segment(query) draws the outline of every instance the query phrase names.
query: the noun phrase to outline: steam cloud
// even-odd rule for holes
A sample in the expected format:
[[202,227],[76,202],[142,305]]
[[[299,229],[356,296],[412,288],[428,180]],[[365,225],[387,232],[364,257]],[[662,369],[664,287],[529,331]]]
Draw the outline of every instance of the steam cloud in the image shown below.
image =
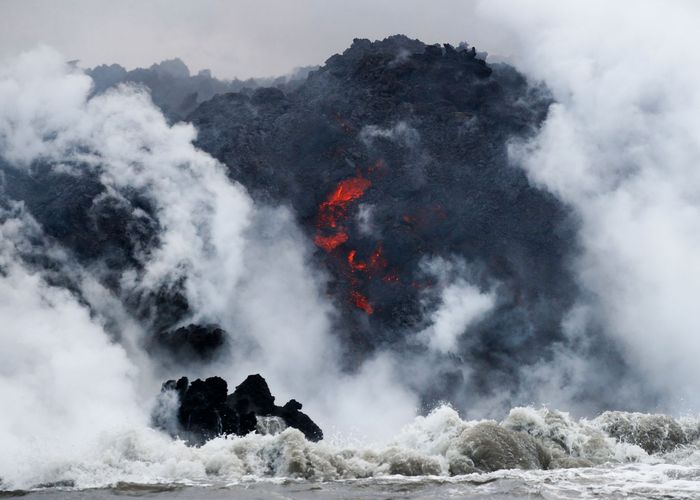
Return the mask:
[[[74,176],[97,175],[107,194],[131,210],[134,218],[150,218],[149,214],[129,204],[128,194],[137,191],[155,205],[153,225],[159,229],[157,247],[137,253],[143,268],[126,270],[121,276],[117,296],[103,287],[65,251],[52,245],[21,205],[6,199],[2,222],[0,291],[3,325],[0,336],[0,384],[6,406],[0,421],[3,458],[30,468],[43,461],[34,472],[38,478],[53,459],[87,456],[102,435],[133,425],[147,428],[150,399],[164,376],[180,376],[180,372],[164,373],[140,351],[149,324],[130,316],[121,307],[122,302],[145,291],[182,284],[194,315],[188,320],[216,322],[231,334],[231,353],[206,368],[192,368],[191,377],[219,374],[233,381],[261,371],[280,397],[298,397],[325,428],[378,436],[386,428],[404,423],[414,414],[415,398],[395,382],[392,364],[381,354],[353,377],[342,374],[337,361],[337,344],[331,333],[333,311],[322,295],[322,275],[307,268],[309,244],[299,235],[287,208],[256,207],[241,186],[228,180],[222,166],[192,145],[195,129],[185,124],[169,125],[144,92],[127,86],[90,98],[91,78],[65,64],[60,55],[45,47],[4,63],[0,72],[0,148],[6,161],[18,168],[33,170],[39,162]],[[73,281],[72,293],[51,281],[57,267],[63,280]],[[37,265],[30,253],[53,261],[53,267]],[[373,406],[384,419],[356,410]],[[32,477],[30,470],[16,470],[16,477]],[[3,471],[13,470],[12,463],[1,463]],[[45,242],[33,249],[33,240]]]
[[[95,174],[110,196],[130,207],[126,193],[136,189],[153,203],[158,247],[138,254],[143,269],[125,272],[120,278],[120,296],[106,289],[65,252],[44,239],[40,229],[19,203],[3,202],[0,231],[0,390],[8,404],[0,416],[0,440],[5,447],[0,467],[22,478],[52,467],[59,458],[86,456],[102,435],[132,425],[147,427],[147,400],[163,377],[180,373],[162,373],[139,352],[147,326],[119,308],[127,296],[184,281],[194,320],[218,323],[231,334],[231,353],[189,376],[220,374],[233,381],[260,370],[280,397],[299,397],[325,429],[352,430],[378,437],[413,416],[417,400],[407,387],[420,385],[438,356],[450,353],[461,334],[497,303],[498,289],[486,292],[471,286],[465,274],[444,284],[440,307],[429,315],[430,325],[414,337],[431,348],[431,355],[399,359],[383,351],[350,376],[338,367],[338,346],[332,334],[334,311],[323,295],[323,275],[309,267],[310,243],[300,233],[288,208],[256,206],[242,187],[228,179],[221,165],[191,144],[197,135],[192,125],[169,125],[143,92],[127,86],[90,98],[91,78],[64,64],[62,56],[43,48],[0,66],[0,150],[5,160],[18,168],[33,169],[38,159],[73,175]],[[697,410],[700,400],[695,387],[700,347],[695,299],[700,295],[700,171],[700,113],[700,61],[683,35],[694,32],[698,6],[688,2],[635,4],[633,12],[624,4],[549,2],[526,6],[503,1],[480,3],[480,16],[508,29],[513,39],[513,63],[534,80],[544,80],[556,99],[543,128],[533,141],[512,144],[511,159],[526,170],[531,180],[573,207],[582,220],[575,270],[584,291],[564,324],[568,338],[523,377],[527,384],[491,399],[471,399],[470,415],[494,414],[513,401],[545,403],[586,412],[576,404],[573,387],[604,387],[614,367],[598,374],[598,364],[616,361],[588,359],[586,345],[599,336],[622,347],[629,373],[620,406],[658,405],[671,411]],[[53,284],[50,272],[25,257],[35,251],[55,261],[80,291],[76,294]],[[413,146],[418,139],[404,123],[387,130],[369,126],[364,132],[366,141],[389,137]],[[366,232],[372,231],[370,206],[363,211]],[[152,217],[132,206],[133,217]],[[410,362],[411,378],[400,368]]]
[[[640,386],[653,388],[661,408],[672,411],[696,411],[700,402],[696,386],[700,353],[699,320],[696,303],[700,285],[700,220],[699,187],[700,76],[697,51],[690,50],[698,6],[692,2],[609,3],[596,1],[570,3],[542,2],[525,7],[509,1],[483,2],[478,11],[490,22],[497,22],[513,37],[512,62],[534,80],[544,80],[557,99],[541,132],[531,143],[513,145],[512,159],[526,168],[531,181],[547,189],[575,208],[584,224],[579,236],[583,250],[576,263],[577,274],[586,292],[572,315],[568,330],[573,342],[585,342],[591,331],[602,327],[608,337],[623,346],[626,361],[636,375],[620,393],[632,405]],[[573,384],[578,376],[596,377],[589,372],[576,374],[582,363],[572,361],[570,354],[561,356],[561,371],[547,374]]]

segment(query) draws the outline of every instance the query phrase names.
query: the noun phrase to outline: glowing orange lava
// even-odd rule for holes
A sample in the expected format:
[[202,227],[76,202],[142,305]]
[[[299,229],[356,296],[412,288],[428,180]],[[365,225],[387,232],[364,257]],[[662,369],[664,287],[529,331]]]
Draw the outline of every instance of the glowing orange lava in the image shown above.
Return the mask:
[[360,198],[371,185],[371,181],[360,176],[358,176],[340,182],[336,188],[319,207],[317,228],[338,228],[347,216],[348,205],[352,202]]
[[337,247],[348,241],[348,234],[340,232],[333,235],[329,236],[316,235],[314,239],[314,243],[319,247],[323,249],[327,252],[331,252]]
[[349,265],[351,269],[363,271],[367,269],[367,264],[363,262],[355,262],[356,253],[355,249],[349,251],[347,259]]
[[374,311],[374,310],[367,297],[356,291],[351,291],[351,299],[354,305],[358,308],[362,310],[370,316]]
[[[372,182],[359,173],[354,177],[342,180],[319,206],[316,223],[316,234],[314,238],[315,245],[329,253],[338,251],[339,247],[348,242],[349,238],[346,226],[346,221],[350,205],[362,197],[367,189],[371,187]],[[383,255],[383,249],[380,243],[366,261],[357,260],[357,251],[349,248],[346,260],[349,270],[350,283],[351,287],[350,300],[354,306],[371,316],[374,310],[368,298],[357,290],[362,281],[356,272],[363,273],[363,280],[372,279],[379,273],[383,273],[388,264],[386,259]],[[385,164],[380,160],[368,169],[369,174],[380,171],[386,168]],[[398,282],[398,276],[393,274],[381,277],[385,283],[393,283]]]

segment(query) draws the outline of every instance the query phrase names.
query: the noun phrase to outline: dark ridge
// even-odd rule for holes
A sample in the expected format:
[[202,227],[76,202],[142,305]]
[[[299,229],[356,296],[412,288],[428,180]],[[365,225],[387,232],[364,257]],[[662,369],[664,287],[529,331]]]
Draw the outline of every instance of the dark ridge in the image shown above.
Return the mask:
[[[421,394],[426,408],[443,399],[464,407],[482,396],[518,390],[529,367],[550,358],[556,348],[567,341],[561,325],[579,294],[570,263],[577,252],[577,223],[568,207],[532,184],[507,154],[510,143],[532,137],[544,120],[552,100],[547,89],[530,83],[508,64],[489,65],[472,46],[429,45],[400,35],[380,41],[356,40],[345,52],[331,56],[323,66],[290,83],[285,80],[235,92],[206,73],[192,76],[182,62],[172,61],[129,72],[116,66],[91,69],[96,93],[126,81],[148,86],[154,100],[171,119],[197,106],[188,117],[198,128],[197,146],[225,163],[231,177],[245,186],[257,201],[290,206],[311,245],[317,245],[313,262],[332,277],[327,292],[339,310],[334,329],[344,349],[344,367],[351,371],[378,350],[389,349],[405,358],[405,380]],[[4,199],[22,200],[50,238],[63,246],[122,299],[128,311],[152,333],[157,358],[178,367],[181,346],[192,351],[183,357],[210,359],[225,346],[218,335],[203,337],[177,329],[195,312],[185,298],[185,281],[136,295],[121,294],[120,279],[125,271],[139,273],[142,260],[158,243],[159,226],[156,212],[142,193],[127,190],[115,197],[104,191],[95,175],[59,173],[44,163],[22,171],[1,163]],[[452,353],[433,353],[413,335],[427,326],[446,285],[458,278],[498,297],[494,309],[466,328]],[[615,346],[590,333],[589,359],[599,360],[602,381],[621,376],[626,369],[615,354]],[[593,383],[581,390],[581,397],[603,407],[614,404],[614,393]],[[444,278],[426,272],[425,262],[438,258],[457,265],[443,269]],[[428,360],[436,367],[429,379],[419,379],[410,365]]]
[[151,65],[149,68],[139,68],[129,71],[117,64],[101,65],[85,70],[94,80],[94,93],[99,94],[120,84],[131,84],[141,86],[149,91],[154,103],[159,106],[167,118],[173,122],[182,120],[200,104],[216,95],[231,92],[249,91],[261,86],[292,86],[307,75],[314,67],[298,68],[290,75],[277,78],[267,78],[222,80],[213,77],[210,70],[204,69],[193,75],[182,60],[176,58]]

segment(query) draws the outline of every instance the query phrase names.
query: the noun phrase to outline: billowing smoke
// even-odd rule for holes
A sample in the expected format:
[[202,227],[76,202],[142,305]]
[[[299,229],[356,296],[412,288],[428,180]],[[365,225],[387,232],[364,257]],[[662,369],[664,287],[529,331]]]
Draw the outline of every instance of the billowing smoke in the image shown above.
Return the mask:
[[[527,5],[496,1],[481,3],[480,16],[505,29],[513,40],[512,60],[530,81],[507,65],[485,63],[469,47],[429,46],[402,36],[375,43],[359,40],[296,86],[217,96],[199,106],[188,123],[169,124],[144,91],[124,84],[94,96],[92,80],[47,48],[25,54],[0,66],[0,145],[3,191],[0,218],[0,387],[10,409],[0,414],[0,437],[10,451],[1,458],[6,480],[40,476],[68,455],[87,456],[101,437],[130,426],[146,433],[150,401],[164,377],[220,375],[233,382],[260,371],[280,399],[299,398],[330,436],[335,430],[379,437],[443,400],[470,416],[501,415],[513,404],[542,403],[584,414],[609,407],[684,411],[700,404],[693,386],[700,349],[694,303],[700,284],[699,141],[700,69],[682,34],[691,32],[696,7],[689,3],[624,6],[598,3]],[[174,359],[152,342],[155,334],[189,324],[216,324],[226,331],[225,346],[204,363]],[[21,470],[12,469],[9,457],[20,457]]]
[[[165,376],[220,374],[235,382],[249,373],[262,372],[280,398],[298,397],[331,435],[335,429],[377,436],[381,430],[407,421],[414,413],[414,396],[397,386],[390,363],[380,355],[353,377],[342,374],[336,340],[331,336],[333,309],[323,296],[323,273],[311,273],[308,262],[311,243],[300,235],[287,208],[256,207],[242,186],[229,180],[221,164],[193,146],[195,128],[184,124],[170,125],[144,92],[126,85],[91,98],[91,78],[63,63],[61,55],[43,48],[6,62],[0,71],[0,147],[5,163],[0,286],[3,323],[0,336],[1,378],[4,407],[0,423],[5,458],[31,468],[36,478],[59,457],[85,456],[101,435],[134,425],[146,428],[152,398]],[[88,197],[88,212],[93,213],[107,200],[130,225],[124,237],[133,250],[129,265],[112,266],[98,262],[100,246],[64,248],[35,221],[22,202],[12,202],[10,194],[21,185],[35,186],[24,193],[52,192],[55,178],[71,188],[75,198]],[[154,293],[186,299],[187,311],[181,322],[217,323],[228,332],[228,348],[210,365],[185,366],[189,372],[145,354],[158,314],[133,306],[141,301],[148,303]],[[15,475],[25,479],[33,474],[22,468]],[[372,405],[383,418],[361,410]],[[2,471],[14,470],[9,463],[2,463]],[[93,183],[99,189],[84,192]],[[92,235],[89,223],[83,231]],[[382,390],[366,390],[371,384]]]
[[489,404],[488,413],[501,413],[516,401],[530,401],[532,384],[522,384],[524,369],[550,359],[553,347],[565,342],[561,325],[579,293],[567,262],[575,245],[576,224],[568,207],[544,190],[531,186],[523,170],[509,164],[508,143],[515,138],[533,137],[545,116],[552,97],[542,85],[531,85],[509,65],[487,65],[470,46],[431,46],[398,34],[381,41],[357,40],[341,54],[336,54],[297,86],[218,96],[203,104],[189,117],[199,132],[197,144],[221,161],[256,200],[275,200],[290,206],[303,234],[318,247],[313,260],[330,275],[326,289],[338,311],[337,333],[349,368],[389,349],[399,360],[396,367],[405,383],[420,395],[422,409],[427,410],[440,401],[450,401],[461,409],[484,413],[480,402],[498,395],[498,404]]
[[3,396],[3,410],[0,416],[0,440],[4,444],[0,464],[3,474],[13,470],[21,477],[42,477],[39,470],[64,460],[77,460],[89,452],[100,432],[146,423],[138,401],[135,386],[140,374],[122,346],[113,343],[105,333],[103,324],[66,289],[48,285],[40,276],[22,264],[19,253],[27,250],[36,234],[37,229],[19,207],[4,209],[0,215],[0,312],[3,318],[0,339],[0,392]]
[[[566,330],[582,344],[593,330],[602,328],[606,336],[622,346],[623,358],[637,378],[626,381],[618,405],[630,404],[641,388],[651,388],[666,411],[697,410],[700,401],[696,385],[700,355],[699,318],[696,305],[700,284],[700,176],[698,168],[700,161],[700,72],[692,35],[699,12],[694,2],[543,2],[525,7],[511,2],[482,2],[481,13],[491,22],[497,23],[514,38],[512,61],[533,80],[545,80],[555,99],[541,133],[532,141],[512,145],[512,159],[526,169],[530,179],[575,208],[583,223],[579,236],[583,251],[574,266],[584,291]],[[564,357],[562,371],[548,375],[563,378],[576,372],[581,363]]]
[[483,293],[476,287],[468,283],[463,277],[467,274],[462,263],[456,264],[439,259],[424,263],[428,273],[436,277],[442,289],[438,308],[430,313],[430,325],[418,334],[421,339],[426,342],[430,349],[442,353],[457,352],[457,340],[468,330],[471,324],[479,320],[495,306],[495,293]]

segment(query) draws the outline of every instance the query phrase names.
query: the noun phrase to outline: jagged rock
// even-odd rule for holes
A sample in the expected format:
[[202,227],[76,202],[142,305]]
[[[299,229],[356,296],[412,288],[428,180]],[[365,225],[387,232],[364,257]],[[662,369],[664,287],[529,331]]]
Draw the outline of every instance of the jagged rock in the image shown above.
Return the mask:
[[261,86],[265,87],[278,85],[292,87],[304,78],[314,67],[299,68],[289,75],[283,77],[271,78],[220,80],[213,77],[211,71],[206,69],[193,74],[182,60],[176,58],[151,65],[149,68],[137,68],[129,71],[117,64],[96,66],[85,71],[94,79],[94,93],[102,93],[120,84],[134,84],[147,88],[155,104],[159,106],[166,116],[172,121],[182,120],[201,103],[218,94],[243,91],[247,93]]
[[[248,376],[231,395],[227,395],[227,382],[219,377],[210,377],[203,381],[198,379],[190,384],[187,378],[183,377],[178,380],[168,380],[163,384],[159,401],[153,416],[153,425],[174,435],[178,435],[192,444],[199,445],[215,437],[222,435],[245,435],[256,430],[258,417],[280,417],[288,427],[293,427],[299,430],[311,441],[319,441],[324,437],[321,429],[305,414],[301,412],[302,404],[292,399],[282,407],[274,405],[274,399],[264,378],[258,374]],[[178,395],[176,409],[168,406],[172,401],[172,395]],[[175,413],[177,425],[172,426],[172,418],[168,418],[168,412]]]
[[[201,443],[222,434],[239,433],[239,423],[238,414],[226,405],[227,389],[227,382],[219,377],[210,377],[203,381],[198,379],[187,386],[187,378],[182,378],[174,385],[180,396],[180,406],[177,414],[178,422],[189,440],[197,443]],[[172,387],[171,381],[166,383],[168,387]]]
[[247,377],[241,384],[237,386],[232,394],[228,398],[228,405],[238,411],[251,412],[261,415],[271,415],[274,410],[274,399],[265,380],[260,374],[254,374]]
[[301,412],[302,404],[293,399],[283,406],[274,408],[273,415],[281,417],[288,426],[300,430],[309,441],[318,441],[323,438],[323,434],[321,430],[305,413]]

